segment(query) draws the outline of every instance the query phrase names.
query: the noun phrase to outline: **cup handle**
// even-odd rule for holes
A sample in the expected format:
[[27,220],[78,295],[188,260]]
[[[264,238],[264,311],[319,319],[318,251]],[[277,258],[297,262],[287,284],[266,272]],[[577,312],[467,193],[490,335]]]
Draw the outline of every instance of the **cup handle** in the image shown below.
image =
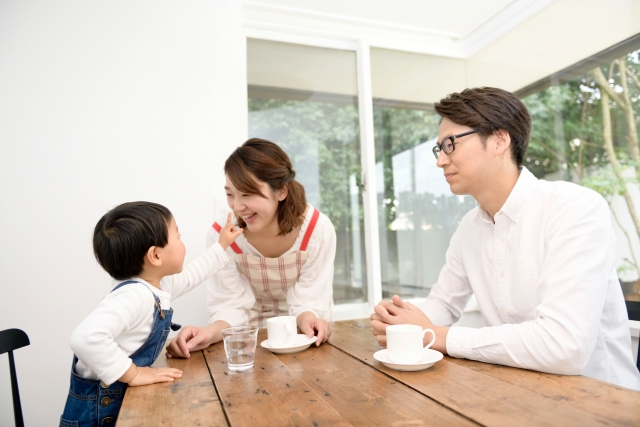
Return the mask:
[[428,349],[435,343],[436,337],[435,333],[433,330],[429,329],[424,329],[423,332],[423,339],[427,332],[429,332],[431,333],[433,337],[430,343],[424,347],[424,349]]

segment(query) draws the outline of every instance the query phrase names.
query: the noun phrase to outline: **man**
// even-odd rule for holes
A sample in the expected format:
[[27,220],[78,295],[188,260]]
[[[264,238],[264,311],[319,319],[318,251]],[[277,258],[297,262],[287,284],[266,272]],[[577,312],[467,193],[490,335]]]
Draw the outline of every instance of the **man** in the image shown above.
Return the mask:
[[[425,302],[417,307],[396,296],[377,305],[371,319],[373,333],[381,345],[386,345],[385,329],[388,324],[415,324],[435,330],[437,338],[433,348],[451,356],[564,375],[585,375],[640,391],[640,376],[633,361],[626,309],[615,267],[615,239],[607,203],[598,193],[572,183],[539,181],[522,164],[531,130],[531,118],[525,107],[513,94],[497,88],[476,88],[449,95],[434,106],[442,118],[439,130],[439,142],[433,150],[453,194],[474,196],[479,205],[465,215],[453,236],[438,280]],[[450,326],[458,320],[472,293],[476,298],[487,326],[480,329]]]

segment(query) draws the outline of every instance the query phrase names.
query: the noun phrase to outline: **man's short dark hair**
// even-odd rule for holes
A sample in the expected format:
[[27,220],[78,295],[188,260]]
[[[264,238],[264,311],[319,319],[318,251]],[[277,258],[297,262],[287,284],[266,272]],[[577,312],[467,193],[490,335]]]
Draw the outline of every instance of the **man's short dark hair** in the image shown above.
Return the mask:
[[93,238],[93,244],[94,254],[99,264],[116,280],[123,280],[140,275],[143,269],[145,255],[151,246],[164,247],[168,242],[168,226],[172,218],[171,212],[165,207],[155,203],[138,201],[121,204],[104,215],[96,225]]
[[457,124],[468,126],[478,131],[484,143],[487,137],[499,130],[507,131],[511,138],[511,149],[512,157],[519,168],[522,164],[529,141],[532,123],[529,112],[520,100],[513,94],[502,89],[490,87],[466,89],[459,93],[452,93],[435,104],[435,110],[441,116],[448,119]]

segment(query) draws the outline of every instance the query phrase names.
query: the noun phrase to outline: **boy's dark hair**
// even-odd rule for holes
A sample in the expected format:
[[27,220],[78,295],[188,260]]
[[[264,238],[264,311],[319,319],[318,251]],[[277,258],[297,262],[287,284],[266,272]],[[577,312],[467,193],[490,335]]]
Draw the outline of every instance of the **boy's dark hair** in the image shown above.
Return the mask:
[[486,142],[486,138],[499,130],[504,130],[508,132],[511,138],[511,149],[512,157],[518,167],[522,165],[528,144],[532,124],[529,112],[519,99],[511,93],[502,89],[490,87],[466,89],[459,93],[452,93],[435,104],[435,110],[439,115],[452,121],[457,124],[468,126],[478,131],[484,144]]
[[[294,179],[296,174],[288,156],[279,146],[272,142],[257,138],[253,138],[248,140],[234,151],[225,162],[224,169],[225,173],[237,189],[248,194],[255,194],[267,199],[267,195],[261,193],[260,187],[256,179],[267,183],[272,191],[277,191],[288,185],[288,194],[286,198],[278,203],[277,216],[279,231],[279,235],[286,235],[303,222],[307,205],[304,187]],[[238,227],[245,228],[246,224],[241,217],[237,216]]]
[[171,212],[165,207],[155,203],[139,201],[121,204],[108,212],[99,220],[95,227],[93,239],[94,254],[99,264],[116,280],[122,280],[137,276],[142,272],[145,255],[151,246],[164,247],[168,242],[168,226],[172,218]]

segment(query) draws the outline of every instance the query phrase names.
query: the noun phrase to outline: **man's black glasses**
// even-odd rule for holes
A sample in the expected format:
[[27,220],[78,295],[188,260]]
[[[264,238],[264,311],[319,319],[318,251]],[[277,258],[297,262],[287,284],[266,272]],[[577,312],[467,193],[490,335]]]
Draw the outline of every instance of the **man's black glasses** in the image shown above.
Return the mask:
[[455,139],[478,132],[476,130],[472,130],[466,132],[444,138],[442,142],[433,147],[432,151],[437,160],[438,157],[441,150],[448,155],[452,153],[455,149]]

